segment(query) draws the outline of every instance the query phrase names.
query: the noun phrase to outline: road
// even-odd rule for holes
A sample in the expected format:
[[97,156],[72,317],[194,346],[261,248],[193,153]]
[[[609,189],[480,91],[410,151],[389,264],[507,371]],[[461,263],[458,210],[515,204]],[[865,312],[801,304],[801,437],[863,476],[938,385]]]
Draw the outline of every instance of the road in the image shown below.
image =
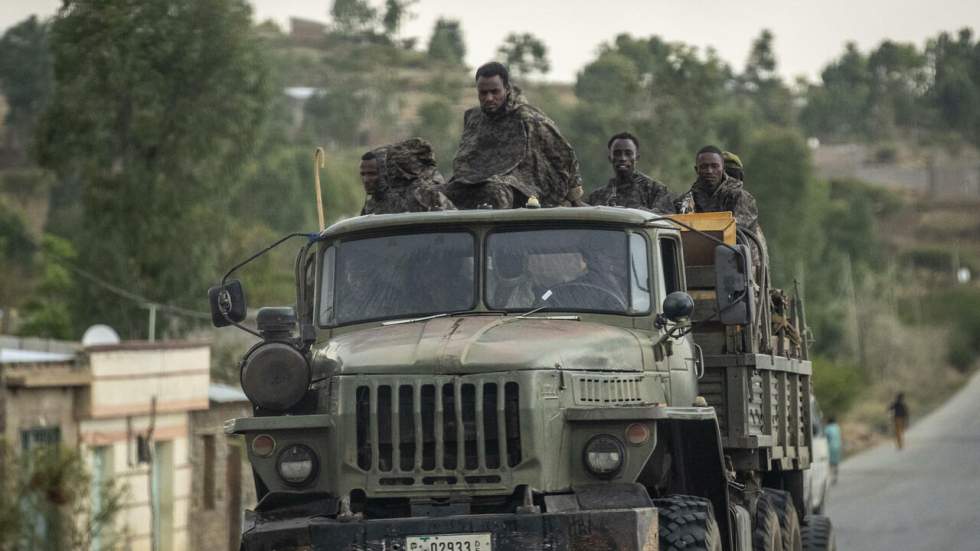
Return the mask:
[[980,374],[943,406],[911,427],[904,450],[897,451],[893,443],[877,447],[842,463],[837,485],[832,488],[828,510],[837,533],[838,548],[843,551],[908,550],[980,550]]

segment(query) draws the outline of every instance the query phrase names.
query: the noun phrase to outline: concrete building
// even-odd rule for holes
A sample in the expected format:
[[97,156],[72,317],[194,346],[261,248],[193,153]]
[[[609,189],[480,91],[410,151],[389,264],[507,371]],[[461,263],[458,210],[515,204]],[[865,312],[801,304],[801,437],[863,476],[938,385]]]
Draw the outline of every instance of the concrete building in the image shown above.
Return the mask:
[[243,509],[254,507],[256,500],[255,489],[242,439],[224,434],[224,424],[227,419],[252,416],[252,408],[243,392],[236,387],[212,383],[209,392],[209,409],[192,412],[191,418],[191,461],[193,473],[192,487],[191,516],[194,520],[190,527],[191,549],[238,551],[243,519]]
[[[112,478],[127,488],[114,535],[122,540],[122,549],[149,551],[155,538],[158,551],[183,551],[191,549],[231,549],[231,530],[240,530],[241,506],[255,500],[245,491],[241,474],[244,454],[219,431],[225,414],[229,417],[251,413],[232,388],[210,388],[210,347],[204,342],[126,342],[79,348],[75,351],[45,352],[0,348],[0,431],[15,448],[26,452],[35,446],[58,443],[79,448],[88,460],[95,483]],[[213,525],[201,523],[200,511],[218,511],[221,536],[208,541],[201,531],[215,532]],[[236,491],[227,492],[222,477],[237,481]],[[43,541],[36,548],[47,548]]]

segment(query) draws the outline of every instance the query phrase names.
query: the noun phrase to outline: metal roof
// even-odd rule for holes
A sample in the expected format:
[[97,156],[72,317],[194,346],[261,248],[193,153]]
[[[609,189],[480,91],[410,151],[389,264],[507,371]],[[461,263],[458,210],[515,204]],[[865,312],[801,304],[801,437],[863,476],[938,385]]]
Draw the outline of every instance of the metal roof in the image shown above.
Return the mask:
[[63,353],[39,351],[3,348],[0,351],[0,364],[29,363],[63,363],[73,361],[76,355],[69,353]]
[[596,206],[598,207],[563,207],[532,209],[484,210],[462,210],[358,216],[337,222],[324,230],[321,235],[326,238],[353,232],[386,229],[395,227],[454,224],[502,224],[548,222],[571,222],[630,225],[643,226],[666,216],[643,210],[615,207]]
[[210,383],[208,391],[208,397],[210,402],[224,403],[247,402],[249,401],[247,397],[238,386],[233,386],[220,383]]

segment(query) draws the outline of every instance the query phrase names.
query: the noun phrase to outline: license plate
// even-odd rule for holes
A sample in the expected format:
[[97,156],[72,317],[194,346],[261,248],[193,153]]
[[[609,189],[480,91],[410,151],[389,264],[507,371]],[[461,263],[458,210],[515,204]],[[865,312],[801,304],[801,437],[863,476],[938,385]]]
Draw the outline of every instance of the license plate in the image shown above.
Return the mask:
[[406,537],[406,551],[491,551],[491,533],[478,533],[476,534],[450,534]]

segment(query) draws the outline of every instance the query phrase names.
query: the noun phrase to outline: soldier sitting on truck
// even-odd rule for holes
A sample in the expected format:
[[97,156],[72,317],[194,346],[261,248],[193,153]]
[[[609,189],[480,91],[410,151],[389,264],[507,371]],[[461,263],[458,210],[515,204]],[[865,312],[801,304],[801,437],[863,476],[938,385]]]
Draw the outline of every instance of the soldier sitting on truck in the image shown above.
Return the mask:
[[430,143],[420,138],[411,139],[378,148],[362,156],[360,175],[367,196],[361,214],[388,214],[392,213],[454,210],[455,206],[440,190],[445,181],[436,167],[434,155]]
[[521,208],[527,205],[548,207],[578,205],[583,195],[578,161],[571,146],[562,136],[554,122],[538,109],[527,103],[519,88],[511,83],[507,67],[497,62],[490,62],[480,67],[475,74],[480,107],[467,110],[464,116],[464,128],[453,165],[453,174],[446,193],[460,209],[490,208],[497,209]]
[[689,191],[680,197],[676,206],[679,213],[731,211],[739,228],[752,233],[760,243],[750,241],[749,245],[752,250],[753,262],[758,272],[762,261],[759,245],[765,250],[766,246],[765,240],[758,222],[758,210],[755,199],[744,187],[743,182],[732,177],[725,172],[725,164],[723,152],[715,146],[710,145],[700,148],[696,155],[695,171],[697,175],[697,179]]
[[592,192],[588,198],[587,203],[594,206],[606,205],[642,209],[660,213],[674,213],[673,197],[665,185],[636,170],[636,162],[639,157],[639,146],[638,139],[628,132],[622,132],[611,137],[607,143],[608,158],[613,169],[614,175],[605,186]]

